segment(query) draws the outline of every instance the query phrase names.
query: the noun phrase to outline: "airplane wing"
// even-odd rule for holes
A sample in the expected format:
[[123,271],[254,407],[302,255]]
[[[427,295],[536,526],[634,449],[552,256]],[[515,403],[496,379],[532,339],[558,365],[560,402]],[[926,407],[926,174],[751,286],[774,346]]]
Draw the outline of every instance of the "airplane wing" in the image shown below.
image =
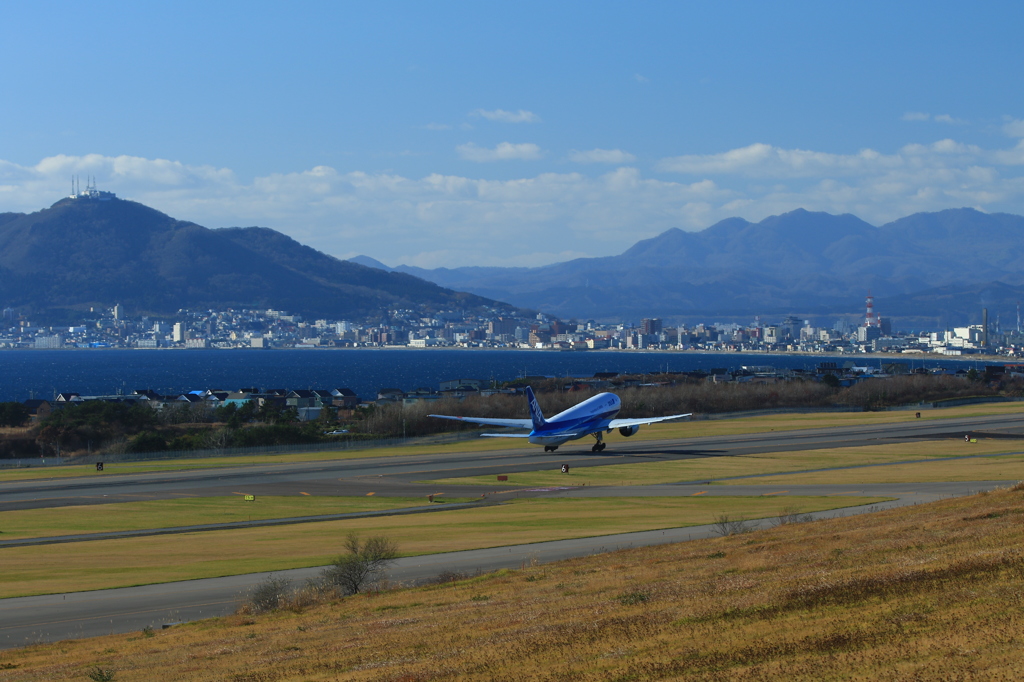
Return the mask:
[[438,415],[431,414],[430,417],[442,418],[483,425],[532,429],[533,424],[531,419],[509,419],[487,418],[478,418]]
[[692,413],[683,414],[660,417],[629,419],[614,419],[609,421],[606,429],[615,429],[624,427],[644,425],[660,422],[678,419],[691,416]]

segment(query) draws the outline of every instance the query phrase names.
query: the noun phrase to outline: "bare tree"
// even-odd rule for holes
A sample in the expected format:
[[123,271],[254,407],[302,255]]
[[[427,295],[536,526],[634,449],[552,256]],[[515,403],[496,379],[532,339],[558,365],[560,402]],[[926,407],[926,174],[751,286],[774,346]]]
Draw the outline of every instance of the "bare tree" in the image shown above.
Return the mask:
[[395,561],[398,555],[397,544],[385,536],[372,536],[362,542],[357,534],[350,533],[345,542],[346,553],[338,557],[333,564],[324,570],[321,577],[324,584],[339,591],[344,596],[356,594],[366,586],[379,580],[388,566]]
[[794,507],[786,507],[773,519],[769,522],[775,527],[794,523],[804,523],[812,520],[811,514],[799,512],[798,508]]
[[732,519],[726,514],[717,516],[712,530],[717,534],[721,536],[727,536],[746,533],[754,530],[757,524],[741,519]]

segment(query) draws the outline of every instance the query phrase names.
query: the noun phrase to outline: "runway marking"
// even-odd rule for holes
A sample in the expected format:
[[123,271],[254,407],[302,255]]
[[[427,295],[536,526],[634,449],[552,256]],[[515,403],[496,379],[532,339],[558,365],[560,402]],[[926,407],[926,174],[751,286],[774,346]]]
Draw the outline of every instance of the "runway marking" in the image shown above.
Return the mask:
[[846,492],[841,492],[829,493],[825,496],[847,495],[854,494],[858,494],[862,491],[844,491]]
[[369,492],[365,494],[367,495],[365,496],[371,496],[375,495],[375,492]]
[[704,494],[709,491],[700,491],[696,493],[690,496],[695,496],[704,495]]
[[298,494],[306,496],[310,496],[310,493],[306,492],[301,492]]
[[768,493],[762,493],[762,496],[766,496],[779,495],[784,494],[790,492],[787,490],[783,490],[785,491],[780,491]]

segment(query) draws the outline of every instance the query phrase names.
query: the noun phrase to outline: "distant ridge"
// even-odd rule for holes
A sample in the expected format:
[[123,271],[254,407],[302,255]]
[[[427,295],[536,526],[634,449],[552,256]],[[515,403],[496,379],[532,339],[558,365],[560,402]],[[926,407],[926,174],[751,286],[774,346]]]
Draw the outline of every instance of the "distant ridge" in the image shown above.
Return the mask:
[[[968,208],[914,214],[877,228],[851,214],[834,215],[800,209],[755,223],[730,217],[697,233],[673,229],[637,243],[618,256],[580,259],[534,268],[459,267],[430,270],[402,265],[393,269],[450,287],[565,317],[630,320],[642,317],[714,316],[769,314],[831,314],[860,311],[868,289],[876,295],[882,314],[907,313],[933,317],[978,314],[989,292],[1003,291],[990,306],[1009,312],[1024,283],[1024,217],[1008,214],[987,214]],[[944,287],[952,287],[960,296],[939,292]]]
[[368,267],[383,270],[391,273],[394,270],[381,262],[368,256],[360,255],[349,259],[347,261]]
[[213,229],[177,220],[136,202],[117,199],[100,201],[66,198],[43,210],[29,214],[0,213],[0,306],[26,307],[38,312],[112,305],[119,302],[133,314],[166,315],[181,309],[274,308],[302,315],[354,320],[377,316],[391,308],[431,310],[454,309],[512,309],[507,305],[475,295],[456,292],[404,273],[385,272],[323,254],[271,229],[258,227]]

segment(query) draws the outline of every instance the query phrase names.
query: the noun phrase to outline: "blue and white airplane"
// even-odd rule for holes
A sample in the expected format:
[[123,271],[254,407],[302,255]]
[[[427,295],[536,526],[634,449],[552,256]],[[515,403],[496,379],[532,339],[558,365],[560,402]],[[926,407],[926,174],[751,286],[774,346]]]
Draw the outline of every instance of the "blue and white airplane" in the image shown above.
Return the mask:
[[440,415],[428,415],[433,417],[485,425],[531,429],[529,434],[481,434],[485,437],[509,437],[528,438],[530,443],[545,446],[545,452],[553,452],[563,443],[590,435],[597,440],[591,452],[599,452],[605,449],[603,435],[617,429],[624,436],[632,436],[643,425],[689,417],[692,413],[650,418],[628,419],[614,419],[621,407],[620,397],[611,393],[600,393],[556,415],[549,420],[544,417],[532,389],[528,386],[526,390],[531,419],[504,419],[464,417]]

